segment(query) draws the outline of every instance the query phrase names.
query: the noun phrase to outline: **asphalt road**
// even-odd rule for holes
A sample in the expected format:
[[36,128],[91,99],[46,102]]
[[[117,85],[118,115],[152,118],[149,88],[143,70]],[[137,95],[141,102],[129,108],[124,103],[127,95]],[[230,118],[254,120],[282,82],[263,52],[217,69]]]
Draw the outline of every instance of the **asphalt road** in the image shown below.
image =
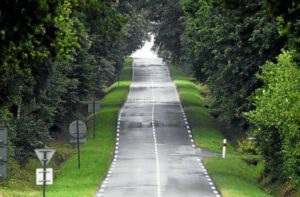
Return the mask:
[[135,58],[133,65],[133,81],[127,101],[120,112],[117,127],[117,139],[114,158],[107,176],[94,196],[117,197],[211,197],[221,196],[212,181],[202,163],[201,158],[197,153],[188,123],[180,102],[176,88],[171,80],[167,66],[158,58]]

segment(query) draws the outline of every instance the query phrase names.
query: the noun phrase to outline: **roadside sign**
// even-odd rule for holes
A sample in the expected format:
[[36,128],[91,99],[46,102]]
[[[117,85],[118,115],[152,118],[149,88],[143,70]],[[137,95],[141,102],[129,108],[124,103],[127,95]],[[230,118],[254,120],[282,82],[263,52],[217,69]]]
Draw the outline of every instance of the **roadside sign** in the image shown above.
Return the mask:
[[[79,120],[74,120],[69,126],[70,142],[71,143],[77,143],[77,136],[78,134],[79,142],[80,143],[84,143],[88,140],[86,139],[87,135],[87,127],[85,123],[83,121]],[[78,130],[77,128],[78,125]]]
[[55,150],[53,149],[35,149],[35,152],[42,165],[44,165],[44,161],[46,162],[46,166],[48,166],[49,163],[53,156],[55,152]]
[[88,103],[88,112],[91,113],[96,112],[100,110],[100,102],[98,101],[92,101]]
[[93,137],[95,140],[96,132],[95,126],[96,124],[96,112],[99,111],[100,111],[100,102],[98,101],[92,100],[94,101],[89,102],[88,105],[88,112],[94,113],[93,114]]
[[0,143],[0,162],[7,162],[7,158],[8,158],[7,154],[7,150],[5,145],[1,145]]
[[78,169],[80,169],[80,143],[83,143],[87,141],[86,136],[87,138],[87,129],[86,125],[83,121],[79,120],[76,120],[72,122],[69,127],[70,139],[70,143],[75,143],[77,144],[78,160]]
[[45,183],[45,185],[52,185],[53,183],[53,169],[51,168],[46,168],[45,175],[45,180],[44,177],[44,170],[43,168],[39,168],[37,169],[36,170],[36,185],[44,185],[44,181]]
[[0,162],[0,179],[6,179],[7,177],[7,163],[5,162]]
[[7,167],[8,153],[7,142],[8,132],[7,128],[4,128],[0,127],[0,179],[7,179]]
[[7,128],[0,128],[0,144],[5,144],[6,146],[7,142],[7,134],[8,136]]
[[39,185],[43,185],[43,197],[47,196],[46,195],[46,185],[54,184],[53,183],[53,170],[49,168],[48,169],[46,168],[53,156],[55,152],[55,150],[53,149],[49,149],[43,148],[45,149],[35,149],[35,152],[38,158],[42,164],[43,168],[41,169],[37,169],[36,172],[36,184]]

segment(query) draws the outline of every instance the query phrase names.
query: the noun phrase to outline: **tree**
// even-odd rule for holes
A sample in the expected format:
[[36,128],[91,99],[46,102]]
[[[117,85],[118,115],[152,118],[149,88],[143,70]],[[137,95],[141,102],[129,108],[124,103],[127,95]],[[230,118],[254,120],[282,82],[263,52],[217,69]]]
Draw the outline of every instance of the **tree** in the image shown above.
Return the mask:
[[145,6],[147,10],[146,15],[147,19],[151,22],[152,26],[152,32],[155,36],[154,45],[153,49],[157,51],[160,56],[161,56],[166,60],[174,62],[179,63],[184,51],[184,48],[181,41],[181,36],[185,28],[183,18],[183,12],[180,0],[173,0],[169,1],[166,0],[162,1],[146,1]]
[[0,1],[0,76],[0,123],[8,125],[11,129],[10,140],[14,147],[15,157],[24,166],[28,158],[33,152],[33,148],[42,147],[49,141],[49,128],[63,128],[69,121],[66,117],[73,117],[79,114],[78,106],[98,89],[102,86],[110,85],[115,79],[115,75],[121,68],[124,57],[140,46],[146,34],[142,29],[145,24],[142,16],[132,6],[130,1],[123,1],[119,3],[114,1],[98,0],[66,0],[62,1],[54,0],[40,0],[17,1]]
[[254,76],[259,71],[259,66],[265,63],[265,61],[274,59],[279,52],[282,46],[282,41],[277,31],[277,24],[276,20],[268,16],[261,1],[240,1],[236,2],[224,1],[186,0],[183,4],[186,22],[186,30],[184,34],[184,39],[188,49],[189,55],[198,79],[209,83],[220,107],[228,120],[241,120],[243,111],[248,111],[251,107],[251,103],[247,100],[254,90],[262,84]]
[[253,97],[256,107],[255,109],[245,114],[249,120],[256,128],[255,133],[258,145],[266,161],[266,171],[271,173],[273,176],[282,181],[290,181],[296,187],[300,187],[300,172],[299,168],[300,162],[300,134],[299,130],[300,122],[300,71],[297,64],[293,60],[293,52],[284,51],[279,55],[277,64],[270,62],[268,62],[261,67],[262,73],[256,76],[265,83],[261,88],[257,89]]
[[278,17],[278,20],[280,24],[279,31],[282,36],[287,36],[288,40],[287,44],[290,49],[294,49],[298,52],[297,53],[293,55],[295,56],[297,62],[300,62],[300,9],[299,2],[296,0],[288,0],[284,1],[274,0],[265,0],[266,7],[269,12],[274,16]]

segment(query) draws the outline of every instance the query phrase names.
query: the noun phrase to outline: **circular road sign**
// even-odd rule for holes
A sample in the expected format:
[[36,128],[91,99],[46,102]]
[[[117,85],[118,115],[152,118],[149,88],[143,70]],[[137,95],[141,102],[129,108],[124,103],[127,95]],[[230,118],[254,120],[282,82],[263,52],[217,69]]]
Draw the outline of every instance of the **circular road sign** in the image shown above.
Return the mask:
[[[78,126],[79,139],[80,138],[85,138],[87,133],[87,127],[85,123],[83,121],[79,120],[76,120],[72,122],[69,126],[69,132],[71,137],[76,138],[77,138],[77,124]],[[78,124],[77,123],[78,121]]]

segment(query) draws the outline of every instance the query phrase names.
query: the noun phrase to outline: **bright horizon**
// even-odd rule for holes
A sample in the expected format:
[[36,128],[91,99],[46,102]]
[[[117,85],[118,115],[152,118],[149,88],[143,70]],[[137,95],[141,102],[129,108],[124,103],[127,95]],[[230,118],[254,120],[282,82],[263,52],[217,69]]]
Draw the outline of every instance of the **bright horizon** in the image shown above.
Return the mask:
[[154,37],[152,34],[151,39],[151,41],[146,41],[143,47],[140,49],[134,52],[131,56],[131,57],[136,58],[158,58],[157,54],[153,51],[151,49],[154,43]]

